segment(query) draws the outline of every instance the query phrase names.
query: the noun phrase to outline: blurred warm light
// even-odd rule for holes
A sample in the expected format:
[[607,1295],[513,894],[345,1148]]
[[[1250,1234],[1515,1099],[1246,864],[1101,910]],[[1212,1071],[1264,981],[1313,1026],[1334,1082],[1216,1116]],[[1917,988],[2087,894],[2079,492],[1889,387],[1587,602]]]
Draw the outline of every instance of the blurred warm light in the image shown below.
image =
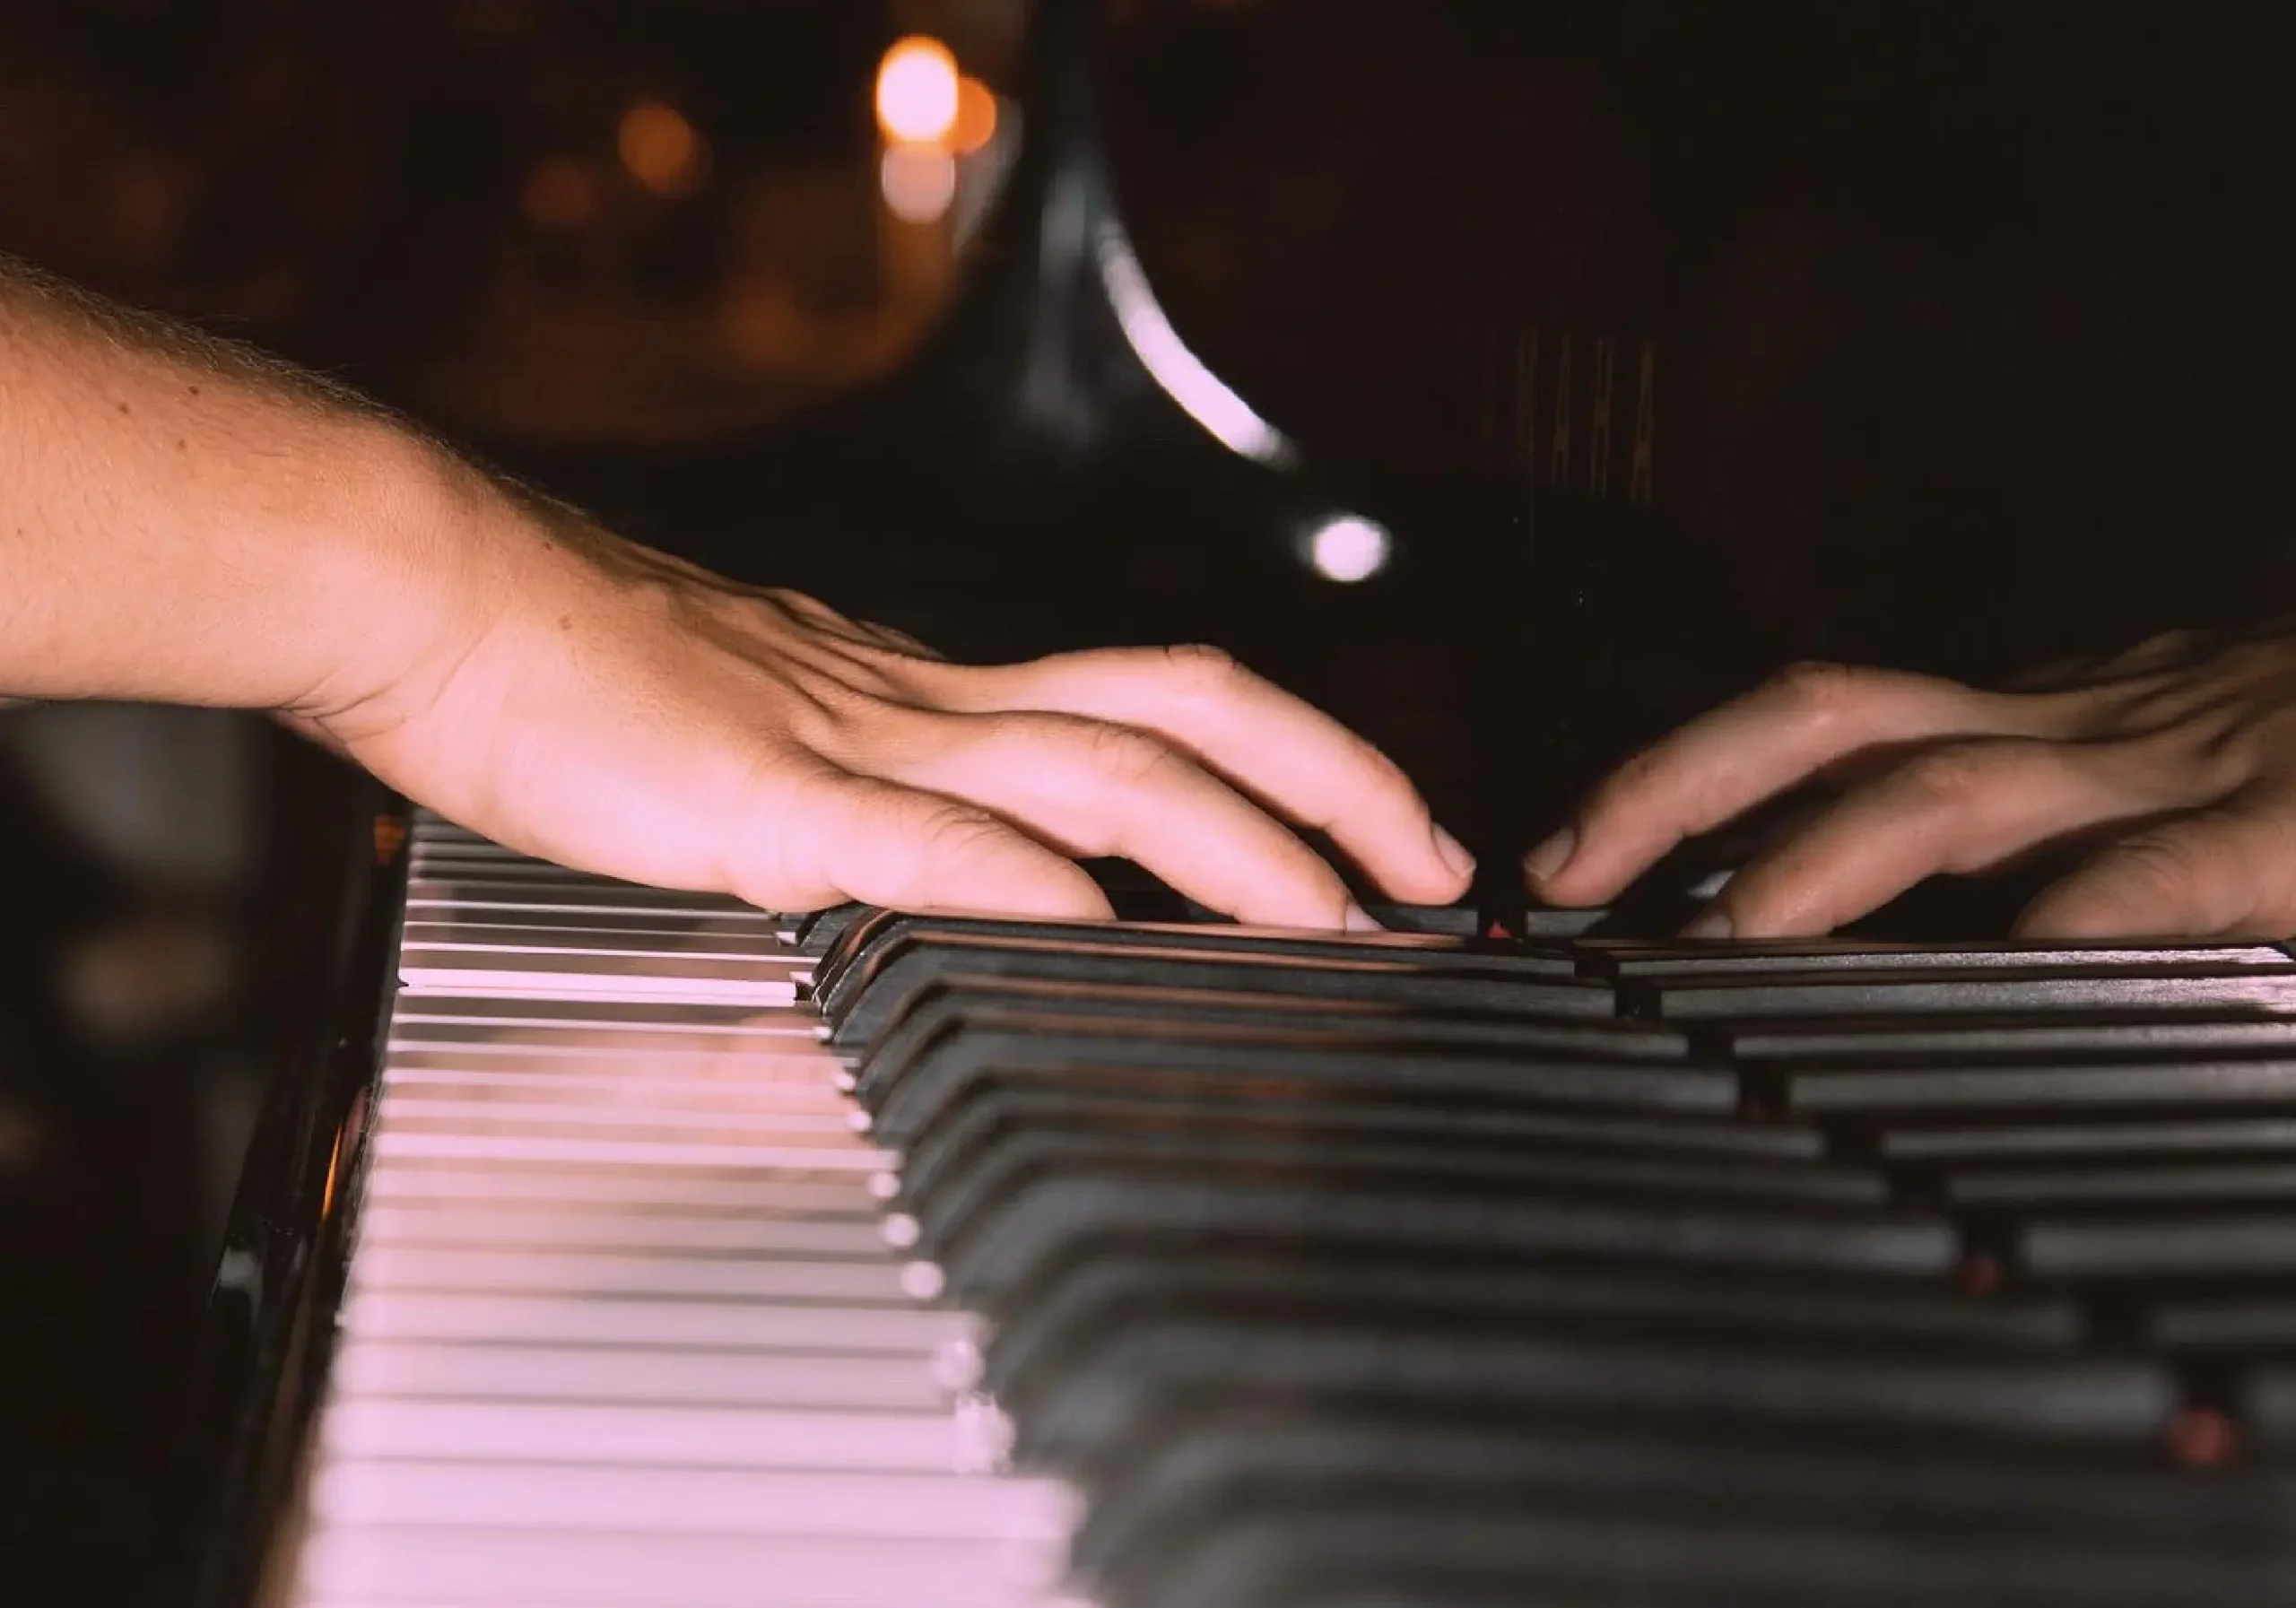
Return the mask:
[[642,99],[630,106],[619,124],[617,146],[625,169],[646,188],[667,199],[691,195],[706,178],[708,156],[707,144],[690,121],[676,109],[660,101]]
[[994,137],[997,124],[997,103],[996,94],[980,81],[967,74],[959,81],[956,109],[950,141],[957,152],[969,154],[984,147]]
[[576,230],[595,221],[598,209],[597,187],[588,168],[575,159],[561,156],[540,160],[529,169],[520,192],[520,208],[527,222],[538,228],[554,230]]
[[906,222],[924,224],[936,222],[947,213],[955,197],[957,184],[956,160],[947,152],[934,144],[896,143],[886,147],[880,163],[881,191],[890,212]]
[[1226,448],[1255,461],[1273,465],[1289,464],[1296,454],[1289,439],[1257,413],[1186,347],[1157,302],[1126,236],[1112,218],[1102,221],[1096,248],[1101,280],[1128,343],[1153,379],[1178,406]]
[[875,84],[875,106],[879,125],[889,141],[918,143],[938,143],[948,139],[960,122],[961,99],[959,72],[953,56],[944,45],[928,37],[915,34],[898,40],[887,51],[881,63]]
[[1309,534],[1306,544],[1309,565],[1325,578],[1345,585],[1368,580],[1386,567],[1392,550],[1392,536],[1383,526],[1356,515],[1342,515],[1326,519]]

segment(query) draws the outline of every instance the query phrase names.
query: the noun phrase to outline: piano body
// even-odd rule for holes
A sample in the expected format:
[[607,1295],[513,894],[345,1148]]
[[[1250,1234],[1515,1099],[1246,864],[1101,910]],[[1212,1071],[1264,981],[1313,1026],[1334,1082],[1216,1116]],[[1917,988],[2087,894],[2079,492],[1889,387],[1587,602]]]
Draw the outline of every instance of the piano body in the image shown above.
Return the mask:
[[[804,918],[566,874],[369,796],[341,864],[325,1033],[274,1094],[218,1274],[199,1427],[197,1523],[167,1572],[170,1600],[213,1608],[703,1608],[1091,1603],[1115,1608],[1518,1604],[2257,1604],[2296,1591],[2296,960],[2264,944],[2039,949],[1979,940],[1970,907],[1908,905],[1866,936],[1784,945],[1669,943],[1670,890],[1591,915],[1530,909],[1493,874],[1470,909],[1385,911],[1392,934],[1355,940],[1237,930],[1128,886],[1117,928],[920,919],[850,908]],[[1217,442],[1143,356],[1126,291],[1158,277],[1115,211],[1087,6],[1047,0],[1037,14],[1027,141],[970,290],[908,375],[770,443],[552,478],[732,570],[759,563],[723,511],[768,482],[823,530],[813,562],[928,506],[977,540],[903,547],[875,612],[967,648],[1056,646],[943,601],[1030,565],[1065,631],[1123,636],[1129,616],[1057,534],[1119,507],[1126,533],[1176,520],[1177,589],[1209,637],[1298,583],[1297,533],[1345,515],[1399,532],[1404,623],[1458,648],[1396,716],[1489,733],[1433,789],[1496,863],[1600,758],[1773,647],[1694,608],[1698,552],[1633,492],[1633,423],[1618,402],[1615,484],[1563,483],[1526,405],[1557,380],[1559,327],[1518,321],[1474,360],[1535,377],[1478,423],[1503,438],[1474,477],[1378,474],[1268,439]],[[1477,550],[1492,585],[1465,595],[1416,530],[1522,529],[1520,548]],[[1370,616],[1328,602],[1321,648],[1342,655]],[[1641,334],[1624,323],[1605,347],[1621,397]],[[854,474],[893,439],[914,454],[858,492]],[[1240,577],[1226,592],[1188,578],[1207,552]],[[1709,42],[1683,7],[1626,9]],[[1309,662],[1272,667],[1323,693]]]

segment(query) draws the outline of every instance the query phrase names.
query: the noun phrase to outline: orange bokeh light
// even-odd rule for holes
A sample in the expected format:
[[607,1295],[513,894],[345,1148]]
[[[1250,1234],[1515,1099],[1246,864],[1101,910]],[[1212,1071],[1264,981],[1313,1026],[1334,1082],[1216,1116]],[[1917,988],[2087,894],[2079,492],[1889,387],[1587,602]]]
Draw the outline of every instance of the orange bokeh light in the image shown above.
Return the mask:
[[926,36],[912,35],[894,42],[883,57],[875,82],[875,109],[880,126],[888,140],[916,143],[946,141],[959,124],[961,109],[960,74],[953,56],[945,45]]
[[950,142],[960,153],[970,153],[987,144],[995,134],[997,124],[997,102],[995,93],[978,80],[967,74],[960,80],[956,111]]
[[707,174],[708,148],[698,131],[678,109],[658,100],[642,100],[632,104],[622,116],[617,133],[617,147],[624,167],[642,186],[657,195],[673,198],[690,195],[699,188]]

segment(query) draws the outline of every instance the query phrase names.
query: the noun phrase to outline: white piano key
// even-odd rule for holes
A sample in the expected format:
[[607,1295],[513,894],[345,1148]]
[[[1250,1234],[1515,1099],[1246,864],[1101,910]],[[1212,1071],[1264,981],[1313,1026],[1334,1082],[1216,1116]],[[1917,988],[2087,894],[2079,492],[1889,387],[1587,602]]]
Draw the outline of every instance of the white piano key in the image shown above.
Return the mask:
[[855,1214],[832,1218],[755,1213],[698,1215],[632,1210],[491,1211],[369,1203],[359,1215],[358,1232],[361,1256],[369,1248],[396,1245],[647,1250],[650,1252],[860,1258],[884,1255],[882,1230],[869,1216]]
[[499,1252],[413,1245],[362,1243],[352,1261],[345,1289],[352,1292],[383,1290],[520,1293],[597,1299],[639,1297],[840,1303],[895,1302],[904,1294],[900,1265],[882,1254],[845,1259],[771,1259],[737,1256],[622,1256],[538,1250]]
[[619,1102],[585,1090],[582,1098],[553,1101],[513,1096],[448,1098],[443,1091],[423,1089],[412,1092],[388,1086],[379,1107],[384,1120],[396,1132],[504,1133],[517,1134],[567,1134],[595,1126],[617,1127],[622,1133],[657,1138],[674,1135],[702,1139],[736,1134],[774,1137],[791,1144],[817,1142],[846,1143],[851,1135],[843,1113],[815,1108],[787,1108],[762,1100],[748,1109],[731,1104]]
[[[1078,1504],[1074,1491],[1056,1482],[950,1474],[804,1473],[683,1468],[617,1468],[347,1459],[333,1463],[312,1482],[310,1508],[322,1524],[653,1533],[706,1532],[754,1535],[976,1539],[1060,1546],[1074,1525]],[[1057,1552],[1042,1567],[1057,1567]]]
[[402,950],[399,973],[402,988],[417,993],[480,994],[496,997],[605,999],[653,1003],[681,1001],[768,1005],[794,1004],[796,991],[778,962],[692,958],[591,956],[577,968],[563,955],[468,954],[430,947]]
[[370,1155],[392,1159],[613,1163],[633,1166],[776,1167],[820,1170],[848,1170],[863,1177],[887,1167],[888,1152],[857,1143],[841,1148],[826,1143],[801,1146],[768,1143],[684,1143],[631,1140],[396,1131],[386,1129],[375,1133],[369,1142]]
[[917,1304],[931,1265],[903,1262],[883,1240],[883,1206],[867,1186],[898,1160],[851,1132],[816,1013],[795,1004],[795,975],[813,966],[780,936],[792,919],[720,895],[663,892],[567,872],[419,817],[383,1088],[361,1175],[363,1202],[306,1496],[310,1515],[291,1608],[920,1608],[1052,1603],[1078,1499],[1065,1487],[966,1472],[996,1465],[1007,1427],[990,1406],[955,1396],[945,1359],[980,1356],[987,1331],[977,1317]]
[[555,881],[535,877],[493,879],[470,874],[465,867],[433,862],[410,876],[406,908],[411,918],[436,912],[460,913],[486,910],[549,910],[570,914],[628,912],[713,915],[732,919],[756,918],[761,929],[778,934],[789,929],[787,918],[725,894],[656,889],[566,876]]
[[971,1315],[904,1302],[897,1306],[583,1299],[578,1297],[431,1292],[370,1288],[348,1291],[337,1315],[344,1333],[363,1338],[564,1344],[642,1345],[928,1357],[949,1342],[981,1344],[985,1329]]
[[630,1348],[381,1341],[345,1338],[330,1360],[326,1387],[335,1398],[431,1396],[583,1401],[631,1404],[651,1402],[765,1406],[851,1407],[920,1412],[950,1410],[951,1391],[942,1382],[946,1371],[913,1355],[868,1356]]
[[810,1086],[837,1091],[840,1063],[813,1047],[775,1046],[770,1041],[730,1045],[704,1039],[683,1044],[651,1038],[645,1043],[582,1042],[582,1035],[569,1035],[563,1043],[524,1029],[516,1040],[491,1041],[469,1036],[428,1039],[395,1035],[387,1044],[386,1068],[409,1070],[459,1067],[562,1069],[580,1074],[647,1080],[657,1076],[784,1086]]
[[722,914],[706,911],[659,912],[640,910],[504,912],[465,907],[448,913],[433,908],[411,910],[405,919],[403,942],[416,943],[448,940],[472,942],[497,941],[510,943],[546,943],[562,939],[586,939],[603,934],[717,938],[737,942],[756,952],[787,953],[795,962],[812,963],[778,936],[778,929],[761,912]]
[[658,930],[642,930],[616,926],[592,926],[569,929],[524,928],[444,922],[409,923],[402,939],[404,952],[612,958],[713,958],[778,964],[795,969],[803,960],[768,935],[755,932],[711,930],[700,922],[665,925]]
[[305,1608],[1023,1608],[1048,1588],[1035,1549],[994,1541],[926,1538],[587,1534],[559,1530],[492,1531],[456,1527],[329,1526],[313,1532],[303,1551],[299,1584]]
[[317,1442],[327,1457],[490,1459],[524,1463],[809,1470],[962,1472],[970,1455],[958,1415],[945,1410],[918,1412],[729,1407],[358,1398],[331,1402],[321,1413]]
[[417,1026],[457,1026],[514,1032],[521,1029],[621,1031],[708,1037],[810,1039],[820,1020],[811,1007],[720,1004],[700,1001],[668,1004],[580,999],[548,1001],[401,995],[392,1008],[394,1032]]
[[849,1175],[809,1178],[792,1172],[664,1170],[632,1168],[496,1166],[475,1169],[457,1164],[400,1160],[378,1161],[367,1173],[366,1199],[370,1212],[379,1203],[407,1202],[438,1203],[461,1212],[483,1203],[555,1204],[578,1208],[611,1204],[796,1215],[862,1213],[874,1209],[865,1182]]
[[574,872],[551,863],[521,856],[473,855],[426,845],[411,849],[408,858],[411,872],[428,879],[447,875],[460,881],[484,883],[516,882],[562,882],[571,886],[637,886],[616,879],[596,877],[588,874]]
[[675,1110],[832,1112],[846,1098],[826,1080],[693,1076],[689,1066],[646,1059],[622,1064],[526,1056],[476,1058],[460,1051],[394,1057],[387,1062],[381,1077],[385,1089],[469,1101],[503,1100],[625,1107],[639,1103]]

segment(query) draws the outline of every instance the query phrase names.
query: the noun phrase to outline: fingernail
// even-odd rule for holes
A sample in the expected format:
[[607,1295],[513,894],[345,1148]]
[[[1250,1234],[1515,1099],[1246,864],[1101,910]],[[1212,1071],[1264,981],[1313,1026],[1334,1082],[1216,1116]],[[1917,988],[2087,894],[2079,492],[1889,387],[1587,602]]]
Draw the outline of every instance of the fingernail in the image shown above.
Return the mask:
[[1463,878],[1471,877],[1475,868],[1475,859],[1461,842],[1439,825],[1435,825],[1432,833],[1434,845],[1439,856],[1453,874]]
[[1344,930],[1353,933],[1371,933],[1384,930],[1377,920],[1359,906],[1352,902],[1346,907],[1343,919]]
[[1716,907],[1709,907],[1687,924],[1681,931],[1681,937],[1696,940],[1726,939],[1733,935],[1733,922],[1727,913]]
[[1576,848],[1576,834],[1573,829],[1566,826],[1555,832],[1531,850],[1525,857],[1524,869],[1534,881],[1544,882],[1552,878],[1568,864]]

